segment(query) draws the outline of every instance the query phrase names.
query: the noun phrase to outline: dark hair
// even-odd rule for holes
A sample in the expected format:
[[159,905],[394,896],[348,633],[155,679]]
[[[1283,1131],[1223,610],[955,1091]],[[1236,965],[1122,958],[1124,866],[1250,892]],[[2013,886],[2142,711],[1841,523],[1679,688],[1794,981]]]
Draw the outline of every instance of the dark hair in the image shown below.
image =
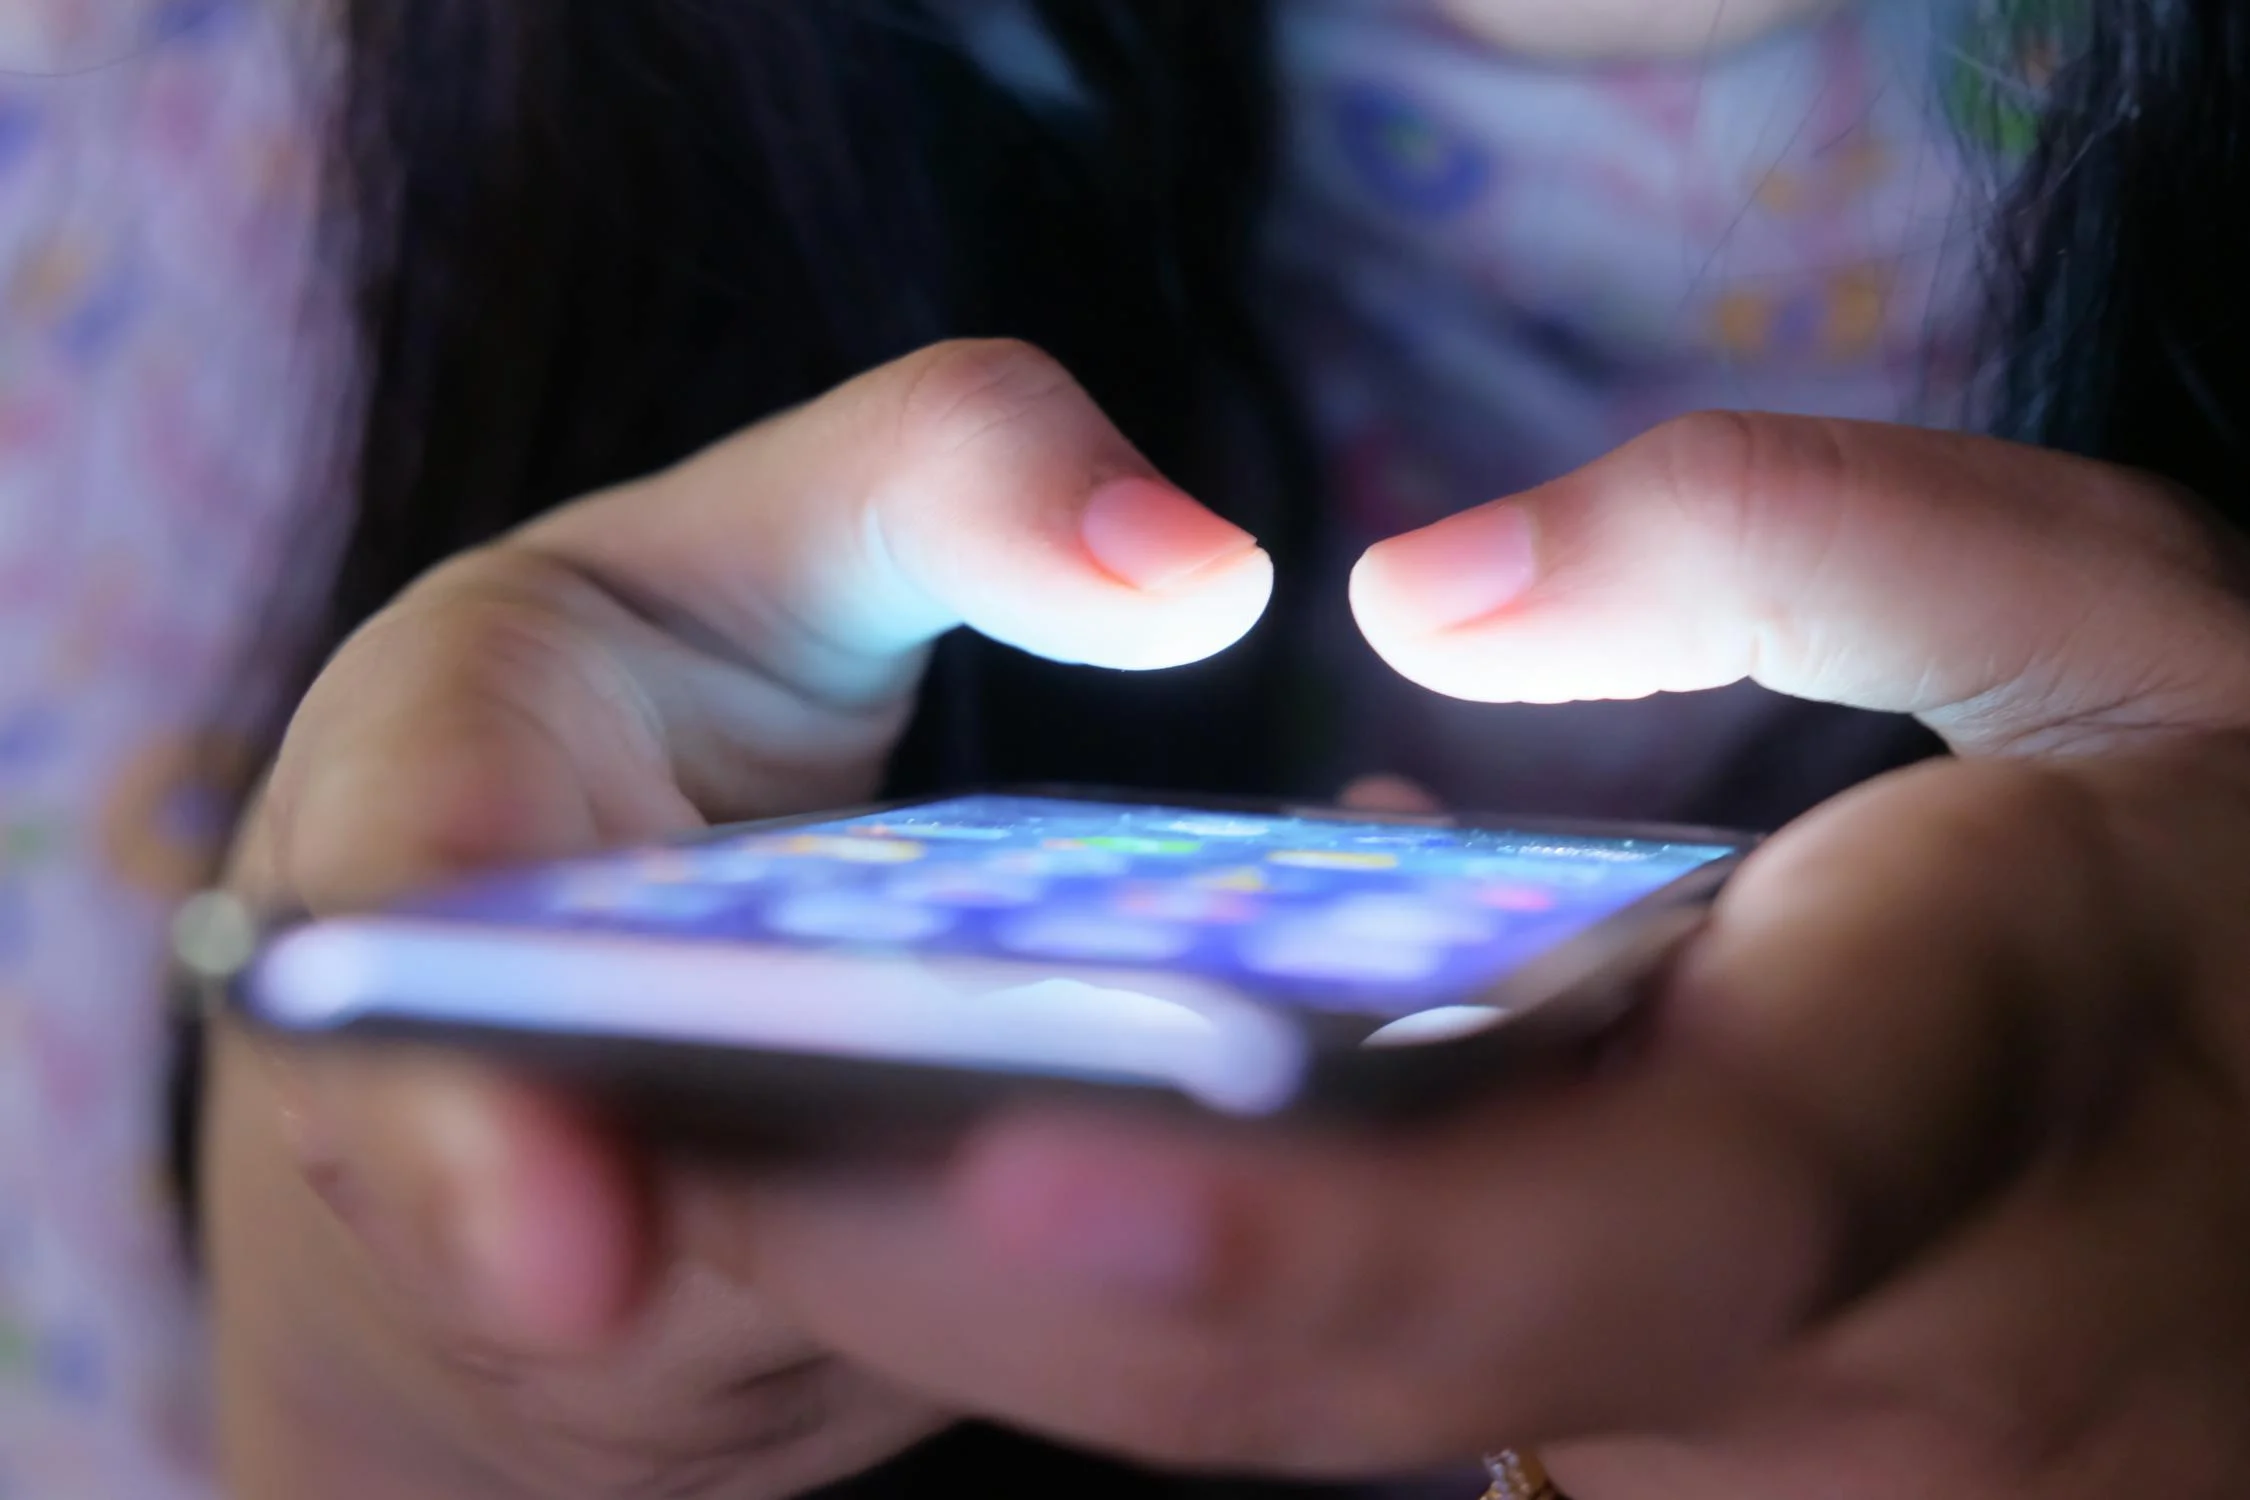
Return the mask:
[[[976,4],[976,36],[1028,38],[1052,75],[1001,88],[960,23],[911,0],[349,0],[336,187],[366,366],[355,519],[323,632],[330,643],[422,569],[565,498],[653,470],[736,428],[940,337],[1005,335],[1032,341],[1062,359],[1154,460],[1286,551],[1306,512],[1279,500],[1304,480],[1279,383],[1264,360],[1239,286],[1270,132],[1262,7],[1242,0],[1060,0]],[[903,778],[1156,779],[1217,789],[1253,785],[1270,759],[1271,636],[1224,663],[1145,684],[1070,674],[976,642],[947,642],[935,671],[949,687],[910,737]],[[1020,753],[989,755],[977,722],[1036,700],[1047,731]],[[1263,456],[1262,473],[1219,472],[1226,453]]]
[[2250,314],[2240,270],[2250,252],[2250,11],[2234,0],[2094,0],[2088,41],[2059,82],[2035,156],[2015,190],[1996,245],[1997,430],[2006,435],[2155,472],[2188,487],[2238,527],[2250,518]]
[[[1043,345],[1069,365],[1158,464],[1266,537],[1300,580],[1314,472],[1243,295],[1273,135],[1266,3],[1240,0],[346,0],[346,82],[335,138],[336,224],[365,357],[352,529],[317,644],[325,646],[426,567],[565,498],[645,472],[881,361],[943,336],[1011,334]],[[2250,15],[2232,0],[2091,0],[2090,42],[2055,83],[2037,148],[1996,226],[1989,366],[1997,432],[2167,474],[2238,518],[2250,502],[2242,424],[2250,418],[2250,353],[2238,280],[2250,254]],[[1062,775],[1239,790],[1274,780],[1296,597],[1287,592],[1249,648],[1163,681],[1088,680],[975,641],[948,641],[900,767],[904,781]],[[1013,36],[1014,78],[979,40]],[[984,733],[1036,710],[1039,736]]]

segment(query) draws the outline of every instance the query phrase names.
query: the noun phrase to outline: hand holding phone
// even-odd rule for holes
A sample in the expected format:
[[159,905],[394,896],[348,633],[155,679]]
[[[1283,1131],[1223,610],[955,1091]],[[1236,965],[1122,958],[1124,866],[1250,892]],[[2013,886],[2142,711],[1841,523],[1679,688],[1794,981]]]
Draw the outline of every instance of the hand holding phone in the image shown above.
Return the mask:
[[[1018,343],[951,343],[918,352],[763,421],[663,471],[580,498],[431,571],[352,636],[311,686],[241,832],[229,885],[266,909],[363,910],[459,873],[673,836],[713,822],[849,804],[869,797],[911,717],[929,643],[963,625],[1035,654],[1122,670],[1176,664],[1220,652],[1258,619],[1272,570],[1253,539],[1169,486],[1054,362]],[[504,1473],[513,1489],[545,1495],[730,1486],[754,1493],[805,1493],[856,1471],[943,1420],[929,1402],[821,1355],[757,1287],[697,1278],[653,1162],[579,1100],[462,1049],[297,1045],[228,1018],[213,1031],[199,1154],[230,1461],[228,1492],[248,1497],[330,1494],[339,1475],[425,1500],[491,1493],[462,1477]]]

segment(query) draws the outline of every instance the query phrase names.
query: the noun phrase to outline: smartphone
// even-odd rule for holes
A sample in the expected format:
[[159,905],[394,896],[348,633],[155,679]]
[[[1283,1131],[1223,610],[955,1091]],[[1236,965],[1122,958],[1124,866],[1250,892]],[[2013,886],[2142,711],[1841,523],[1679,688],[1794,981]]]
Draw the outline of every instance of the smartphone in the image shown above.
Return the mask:
[[705,1144],[967,1114],[1027,1088],[1128,1093],[1236,1116],[1411,1114],[1582,1052],[1620,1020],[1655,964],[1695,927],[1754,839],[1712,830],[1420,817],[1062,790],[968,795],[721,828],[689,841],[498,873],[370,913],[280,924],[214,966],[208,934],[194,941],[225,999],[258,1026],[295,1037],[468,1046],[566,1076],[658,1132]]

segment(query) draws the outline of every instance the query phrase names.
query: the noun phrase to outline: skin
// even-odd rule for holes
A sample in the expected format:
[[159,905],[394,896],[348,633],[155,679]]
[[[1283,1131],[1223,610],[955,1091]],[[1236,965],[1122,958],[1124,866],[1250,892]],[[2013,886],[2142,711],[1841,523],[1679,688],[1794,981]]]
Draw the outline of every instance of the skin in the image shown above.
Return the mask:
[[[1663,429],[1576,476],[1374,549],[1352,583],[1370,642],[1413,679],[1497,699],[1626,694],[1755,678],[1788,693],[1918,713],[1962,754],[1848,795],[1770,843],[1655,995],[1643,1045],[1592,1079],[1497,1101],[1415,1136],[1361,1138],[1183,1129],[1100,1115],[1005,1115],[920,1176],[703,1175],[639,1157],[566,1100],[453,1059],[279,1052],[221,1035],[208,1143],[227,1449],[240,1496],[780,1496],[867,1465],[959,1411],[989,1414],[1156,1461],[1342,1475],[1437,1463],[1510,1441],[1553,1444],[1563,1481],[1592,1498],[2234,1495],[2250,1480],[2250,1153],[2240,1101],[2250,1095],[2250,629],[2231,544],[2165,488],[2129,474],[1980,440],[1794,419],[1704,417]],[[924,640],[957,619],[1094,661],[1218,650],[1257,613],[1271,570],[1249,541],[1155,478],[1059,369],[1005,343],[928,350],[643,483],[588,500],[433,574],[351,642],[305,702],[242,844],[243,887],[328,909],[493,860],[540,857],[863,796],[906,712]]]
[[[205,1139],[225,1447],[233,1495],[348,1500],[767,1500],[868,1467],[961,1413],[985,1414],[1153,1461],[1336,1476],[1454,1462],[1503,1444],[1544,1444],[1581,1500],[2224,1497],[2250,1488],[2250,854],[2250,628],[2235,543],[2144,477],[1974,439],[1799,420],[1707,416],[1665,428],[1576,476],[1373,549],[1351,583],[1362,630],[1394,668],[1436,691],[1503,702],[1622,696],[1755,679],[1788,694],[1918,714],[1961,754],[1845,796],[1768,844],[1650,998],[1646,1034],[1591,1078],[1494,1101],[1414,1134],[1344,1139],[1043,1112],[995,1118],[942,1164],[896,1177],[694,1171],[640,1155],[571,1100],[451,1057],[294,1052],[219,1030]],[[1053,657],[1140,670],[1218,652],[1257,618],[1272,572],[1253,542],[1162,481],[1050,361],[1005,343],[930,349],[646,480],[584,501],[433,573],[356,636],[308,695],[242,837],[234,880],[256,898],[341,909],[456,872],[864,798],[907,716],[928,641],[960,623]],[[1563,61],[1696,54],[1810,15],[1819,0],[1444,0],[1458,22],[1502,46]],[[1367,806],[1415,806],[1412,787],[1361,787]]]

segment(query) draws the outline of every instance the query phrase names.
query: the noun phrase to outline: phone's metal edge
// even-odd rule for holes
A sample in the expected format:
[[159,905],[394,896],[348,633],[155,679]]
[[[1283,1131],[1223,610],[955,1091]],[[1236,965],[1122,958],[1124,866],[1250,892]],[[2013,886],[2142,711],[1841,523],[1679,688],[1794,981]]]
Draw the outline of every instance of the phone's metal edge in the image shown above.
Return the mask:
[[[1763,839],[1759,834],[1678,825],[1472,815],[1445,819],[1441,826],[1703,843],[1733,850],[1624,907],[1458,1002],[1491,1006],[1503,1014],[1490,1030],[1473,1039],[1503,1048],[1562,1019],[1554,1011],[1668,917],[1681,912],[1697,913],[1696,927],[1733,874]],[[979,795],[1040,797],[1283,815],[1345,814],[1365,822],[1418,822],[1426,826],[1433,820],[1363,816],[1353,809],[1303,809],[1282,799],[1235,798],[1115,788],[1048,784],[991,786],[720,825],[670,843],[687,848],[754,829],[776,829],[857,818]],[[227,901],[252,934],[238,962],[218,970],[181,961],[181,934],[175,931],[172,945],[175,968],[187,976],[186,991],[205,1015],[221,1008],[256,1028],[296,1038],[366,1034],[351,1027],[320,1034],[279,1026],[266,1017],[243,991],[259,956],[275,938],[320,916],[296,907],[257,908],[232,893],[210,892],[197,899]],[[1363,1020],[1339,1013],[1291,1007],[1287,1013],[1299,1024],[1316,1056],[1357,1049],[1337,1045]]]
[[[1057,798],[1107,802],[1131,806],[1175,805],[1195,809],[1400,825],[1625,838],[1661,842],[1705,843],[1746,850],[1762,842],[1767,835],[1753,831],[1668,822],[1522,815],[1487,808],[1422,814],[1365,810],[1282,797],[1253,797],[1060,783],[983,786],[885,806],[881,810],[980,795]],[[827,816],[861,816],[852,812]]]

